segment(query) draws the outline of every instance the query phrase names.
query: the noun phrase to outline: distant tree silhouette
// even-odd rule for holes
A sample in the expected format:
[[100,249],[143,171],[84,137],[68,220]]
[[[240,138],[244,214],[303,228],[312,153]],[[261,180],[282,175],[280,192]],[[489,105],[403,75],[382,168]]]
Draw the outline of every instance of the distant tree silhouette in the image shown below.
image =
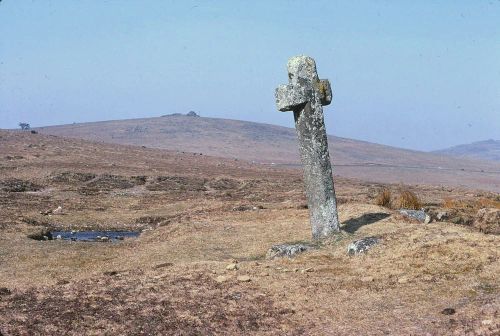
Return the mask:
[[22,130],[30,130],[30,124],[28,123],[24,123],[20,122],[19,125],[20,126]]

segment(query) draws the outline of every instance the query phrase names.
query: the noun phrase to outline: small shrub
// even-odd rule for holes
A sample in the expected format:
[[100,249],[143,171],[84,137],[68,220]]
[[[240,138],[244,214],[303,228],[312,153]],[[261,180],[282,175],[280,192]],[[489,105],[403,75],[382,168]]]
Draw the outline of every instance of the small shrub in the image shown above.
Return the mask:
[[385,188],[379,192],[376,197],[375,201],[377,205],[389,208],[391,208],[391,203],[392,205],[391,198],[392,195],[390,190],[386,188]]
[[416,194],[408,190],[402,190],[400,195],[399,198],[399,208],[418,210],[422,208],[422,204]]

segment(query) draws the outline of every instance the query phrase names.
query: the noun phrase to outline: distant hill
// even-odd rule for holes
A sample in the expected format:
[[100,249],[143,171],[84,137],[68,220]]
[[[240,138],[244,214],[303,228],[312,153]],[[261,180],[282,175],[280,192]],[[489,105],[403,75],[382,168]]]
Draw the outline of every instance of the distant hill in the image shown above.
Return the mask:
[[[36,128],[41,133],[111,143],[134,145],[182,151],[229,158],[241,159],[258,163],[296,166],[300,163],[296,135],[294,129],[274,125],[236,120],[178,115],[166,115],[161,117],[82,123]],[[335,166],[334,172],[343,176],[383,182],[396,182],[434,184],[447,184],[484,187],[496,182],[500,189],[500,164],[467,159],[457,159],[452,157],[430,153],[409,150],[344,138],[329,136],[330,155]]]
[[446,155],[458,157],[465,157],[485,160],[500,161],[500,140],[494,140],[490,139],[490,140],[475,142],[469,144],[465,144],[459,145],[444,149],[435,151],[433,153],[441,154]]

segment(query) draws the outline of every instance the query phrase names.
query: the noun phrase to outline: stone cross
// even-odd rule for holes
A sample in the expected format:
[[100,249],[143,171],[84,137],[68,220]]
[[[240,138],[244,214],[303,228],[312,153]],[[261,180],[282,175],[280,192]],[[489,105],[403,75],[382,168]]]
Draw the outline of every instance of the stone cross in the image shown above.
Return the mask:
[[287,66],[288,70],[289,84],[279,86],[275,92],[277,108],[281,111],[293,111],[299,143],[299,148],[304,171],[304,177],[313,238],[318,239],[325,238],[331,234],[339,231],[339,225],[335,193],[330,159],[322,106],[330,104],[332,96],[329,80],[319,80],[314,59],[306,56],[296,56],[289,60]]

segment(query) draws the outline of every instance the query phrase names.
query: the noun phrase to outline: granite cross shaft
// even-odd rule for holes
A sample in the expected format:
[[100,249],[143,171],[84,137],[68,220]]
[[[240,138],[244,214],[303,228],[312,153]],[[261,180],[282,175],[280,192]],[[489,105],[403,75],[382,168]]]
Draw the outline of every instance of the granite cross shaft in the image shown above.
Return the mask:
[[287,64],[289,80],[289,84],[279,86],[275,92],[277,108],[281,111],[293,111],[298,139],[301,158],[304,169],[304,177],[312,230],[313,239],[321,239],[339,231],[339,225],[335,193],[330,159],[322,106],[330,104],[332,96],[329,80],[319,80],[314,59],[306,56],[297,56],[290,59]]

